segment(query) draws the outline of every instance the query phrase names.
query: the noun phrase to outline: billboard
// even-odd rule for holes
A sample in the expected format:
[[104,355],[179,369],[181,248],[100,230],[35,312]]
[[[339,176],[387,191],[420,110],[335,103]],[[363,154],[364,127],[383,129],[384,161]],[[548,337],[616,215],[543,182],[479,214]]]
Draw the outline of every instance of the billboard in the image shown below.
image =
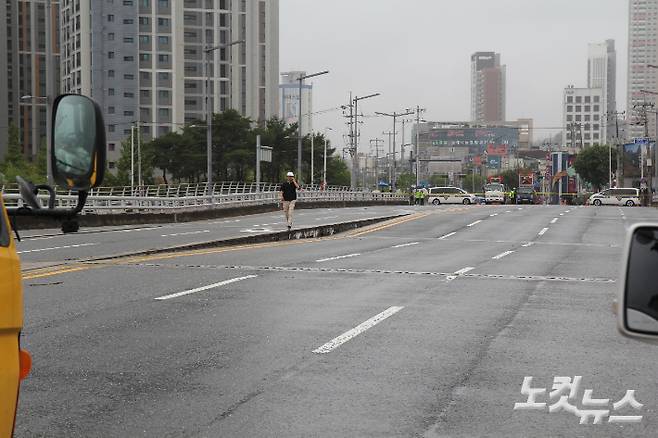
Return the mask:
[[444,128],[433,128],[429,132],[421,134],[421,141],[429,142],[434,146],[471,146],[480,147],[480,152],[484,151],[484,148],[489,145],[505,145],[512,149],[518,148],[519,132],[518,128],[512,127],[492,127],[490,128],[464,128],[460,129]]
[[655,142],[644,139],[636,139],[633,143],[625,144],[623,146],[623,172],[624,178],[636,179],[639,180],[642,174],[641,167],[644,161],[648,157],[653,157],[655,152]]

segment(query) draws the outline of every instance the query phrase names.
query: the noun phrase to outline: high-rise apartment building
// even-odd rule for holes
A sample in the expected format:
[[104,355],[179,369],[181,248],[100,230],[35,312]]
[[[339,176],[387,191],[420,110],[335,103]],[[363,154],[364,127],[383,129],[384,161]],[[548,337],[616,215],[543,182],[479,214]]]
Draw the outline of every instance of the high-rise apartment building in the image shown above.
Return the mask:
[[[50,17],[47,17],[47,10],[44,1],[28,0],[3,0],[0,5],[0,57],[7,62],[0,70],[0,158],[4,155],[7,143],[8,127],[13,123],[19,130],[20,139],[24,152],[28,157],[36,155],[39,146],[46,140],[46,81],[51,74],[56,82],[59,75],[58,65],[59,61],[58,2],[52,2]],[[46,71],[46,20],[50,20],[54,59],[52,71]],[[53,90],[55,95],[59,90]]]
[[570,86],[564,89],[563,98],[563,140],[566,146],[570,147],[576,151],[584,147],[600,144],[606,144],[606,122],[605,93],[603,88],[577,88]]
[[[298,78],[306,75],[305,71],[290,71],[281,73],[281,84],[279,85],[280,97],[280,116],[286,123],[290,124],[297,123],[299,116],[299,83]],[[312,98],[312,85],[302,81],[302,110],[303,114],[302,133],[303,136],[313,131],[312,120],[313,118],[309,116],[313,113]]]
[[[658,65],[658,0],[629,0],[629,13],[628,64],[628,88],[627,117],[629,121],[628,132],[629,137],[644,137],[644,126],[640,125],[642,121],[638,112],[634,107],[645,102],[656,104],[656,96],[642,91],[658,92],[658,70],[648,65]],[[649,136],[655,137],[656,133],[655,117],[649,116],[648,120],[649,124]]]
[[590,43],[588,49],[588,88],[599,88],[603,90],[602,99],[602,105],[606,113],[606,121],[610,119],[610,123],[606,123],[605,136],[602,140],[602,144],[612,139],[616,136],[616,132],[614,123],[616,108],[616,53],[614,40],[607,40],[602,43]]
[[500,54],[493,52],[477,52],[471,56],[471,121],[482,123],[502,121],[506,120],[506,66],[500,64]]
[[[92,96],[101,105],[107,126],[108,165],[112,169],[120,155],[120,142],[129,137],[132,124],[139,121],[143,136],[148,139],[159,136],[192,121],[206,119],[205,86],[207,76],[213,111],[218,113],[231,107],[258,123],[278,114],[278,29],[278,0],[99,0],[95,1],[61,0],[63,43],[62,68],[62,86],[65,91]],[[205,56],[205,50],[236,41],[241,43],[211,51]]]

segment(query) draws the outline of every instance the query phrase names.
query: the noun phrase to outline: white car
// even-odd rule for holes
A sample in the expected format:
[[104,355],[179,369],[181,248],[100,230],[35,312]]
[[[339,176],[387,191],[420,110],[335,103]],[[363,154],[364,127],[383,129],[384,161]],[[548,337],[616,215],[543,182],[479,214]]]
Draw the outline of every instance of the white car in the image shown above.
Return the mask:
[[588,201],[590,205],[600,206],[603,205],[630,206],[641,205],[639,189],[635,188],[613,188],[591,195]]
[[429,189],[428,203],[431,203],[435,205],[446,204],[462,204],[467,205],[472,204],[476,204],[477,200],[476,196],[456,187],[433,187]]

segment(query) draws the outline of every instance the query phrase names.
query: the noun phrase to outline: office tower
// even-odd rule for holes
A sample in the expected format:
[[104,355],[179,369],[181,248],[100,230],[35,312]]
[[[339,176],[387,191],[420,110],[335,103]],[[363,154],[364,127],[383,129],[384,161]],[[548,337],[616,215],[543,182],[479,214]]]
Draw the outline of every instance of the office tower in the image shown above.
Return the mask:
[[481,123],[506,121],[506,66],[500,64],[500,54],[492,52],[477,52],[471,56],[471,117],[472,121]]

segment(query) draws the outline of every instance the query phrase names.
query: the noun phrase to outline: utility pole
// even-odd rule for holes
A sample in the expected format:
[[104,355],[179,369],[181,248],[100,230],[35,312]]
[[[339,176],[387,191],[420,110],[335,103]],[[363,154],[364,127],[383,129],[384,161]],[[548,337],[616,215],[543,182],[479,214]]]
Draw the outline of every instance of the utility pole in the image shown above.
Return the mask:
[[378,169],[379,153],[380,149],[379,144],[384,142],[384,141],[385,140],[376,138],[377,139],[371,139],[370,141],[371,149],[373,141],[375,144],[375,171],[374,169],[375,175],[375,184],[378,189],[379,185],[379,173]]
[[392,168],[390,160],[391,160],[392,152],[392,141],[391,139],[394,133],[393,131],[390,131],[386,132],[382,132],[382,135],[388,135],[388,152],[386,155],[387,159],[388,177],[389,188],[392,190],[393,187],[392,182]]
[[[395,188],[396,184],[397,173],[397,169],[396,162],[397,164],[396,155],[396,122],[398,117],[410,115],[414,113],[414,112],[407,109],[404,113],[399,113],[395,112],[391,113],[375,112],[376,114],[393,118],[393,143],[392,147],[393,159],[393,178],[391,182],[390,181],[392,191]],[[402,143],[404,145],[404,138]]]
[[[610,111],[608,114],[608,123],[610,120],[610,116],[614,117],[615,127],[615,139],[616,161],[617,161],[616,166],[615,176],[616,186],[619,187],[620,185],[620,157],[619,124],[619,116],[625,116],[625,111],[621,112],[615,111]],[[609,158],[609,168],[610,176],[609,180],[610,188],[612,188],[612,174],[613,176],[612,167],[611,149],[610,147]]]
[[358,140],[359,136],[358,125],[358,101],[374,97],[381,95],[378,93],[374,93],[361,97],[356,96],[352,99],[352,93],[350,93],[350,102],[349,106],[350,110],[350,121],[352,125],[351,145],[352,159],[351,188],[357,188],[358,184],[357,178],[358,172]]
[[419,168],[420,170],[419,162],[420,164],[419,155],[419,140],[420,136],[419,136],[421,117],[420,119],[421,112],[426,110],[420,108],[417,104],[416,111],[416,139],[415,143],[416,177],[416,188],[419,187]]

